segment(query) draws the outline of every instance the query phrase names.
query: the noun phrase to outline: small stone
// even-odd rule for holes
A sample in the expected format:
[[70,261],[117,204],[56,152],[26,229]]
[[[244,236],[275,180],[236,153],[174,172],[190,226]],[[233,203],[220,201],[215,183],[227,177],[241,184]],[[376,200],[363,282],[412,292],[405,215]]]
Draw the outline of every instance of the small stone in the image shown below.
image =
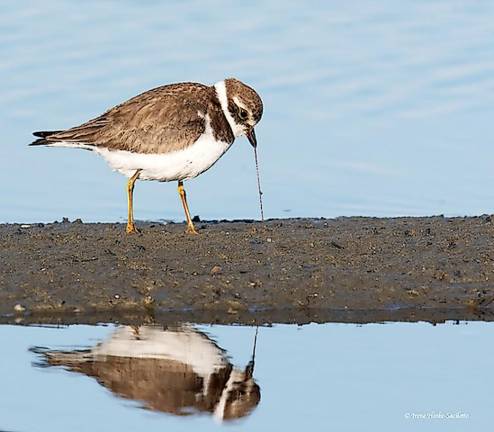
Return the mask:
[[155,302],[154,298],[148,295],[149,296],[145,296],[143,300],[144,305],[149,307],[150,306],[154,304]]
[[344,246],[343,246],[338,243],[334,241],[330,241],[330,245],[338,249],[345,249]]
[[118,300],[119,298],[120,300],[120,295],[119,294],[115,294],[114,297],[114,298]]
[[222,273],[222,267],[218,265],[214,265],[210,271],[210,274],[214,276],[215,275],[223,274]]
[[16,304],[14,307],[14,311],[18,313],[22,313],[26,311],[26,308],[20,304]]
[[237,301],[233,300],[227,302],[228,306],[227,313],[230,314],[238,314],[240,311],[245,309],[245,306],[241,303]]
[[452,240],[450,241],[449,241],[448,245],[448,249],[455,249],[457,246],[456,242]]

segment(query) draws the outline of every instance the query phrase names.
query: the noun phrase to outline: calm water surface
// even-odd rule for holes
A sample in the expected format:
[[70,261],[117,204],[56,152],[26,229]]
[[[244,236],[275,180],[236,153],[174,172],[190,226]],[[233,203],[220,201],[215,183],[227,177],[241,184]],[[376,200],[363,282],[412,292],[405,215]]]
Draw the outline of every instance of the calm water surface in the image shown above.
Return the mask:
[[[492,424],[492,391],[494,380],[491,372],[494,355],[492,323],[469,322],[434,326],[424,323],[369,324],[362,326],[348,324],[260,327],[209,326],[186,324],[172,327],[74,326],[58,328],[11,326],[0,326],[1,355],[0,360],[0,430],[17,431],[86,431],[241,430],[317,430],[448,431],[489,430]],[[419,416],[436,416],[428,419]]]
[[[85,221],[120,221],[126,216],[125,181],[90,152],[64,149],[27,148],[33,130],[71,127],[138,93],[161,84],[180,81],[214,82],[233,75],[254,86],[265,100],[265,115],[257,129],[266,217],[364,215],[384,216],[440,214],[454,215],[494,213],[494,121],[494,2],[486,0],[349,1],[343,2],[253,1],[241,4],[222,1],[104,1],[5,1],[0,6],[0,161],[0,222],[29,222],[81,217]],[[492,323],[470,323],[435,325],[403,324],[278,326],[258,329],[254,363],[252,358],[256,328],[188,325],[165,329],[153,327],[73,326],[62,328],[0,326],[0,431],[30,431],[241,430],[301,430],[466,431],[492,428],[493,349]],[[252,148],[241,138],[211,170],[186,185],[192,212],[204,218],[255,218],[258,210]],[[183,220],[175,185],[141,181],[136,187],[136,218]],[[427,416],[460,415],[458,419],[423,419]]]
[[[126,214],[124,178],[110,171],[102,160],[89,152],[65,149],[27,148],[33,130],[71,127],[140,92],[165,83],[189,80],[210,83],[235,75],[256,87],[265,101],[265,116],[257,129],[267,217],[294,216],[472,214],[494,212],[493,164],[494,104],[494,1],[447,0],[322,2],[256,1],[245,3],[186,1],[87,1],[83,3],[57,0],[2,1],[0,19],[0,121],[1,125],[0,222],[52,221],[64,216],[92,221],[122,221]],[[215,167],[187,185],[193,213],[205,218],[236,218],[259,217],[252,150],[246,140],[241,138]],[[136,217],[142,219],[184,219],[174,184],[139,183],[136,192]]]

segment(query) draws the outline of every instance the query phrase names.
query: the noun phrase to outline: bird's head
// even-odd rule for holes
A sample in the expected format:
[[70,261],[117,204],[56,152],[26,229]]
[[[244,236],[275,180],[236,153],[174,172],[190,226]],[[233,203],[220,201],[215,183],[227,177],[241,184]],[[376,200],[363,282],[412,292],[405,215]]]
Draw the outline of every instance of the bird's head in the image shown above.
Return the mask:
[[263,104],[261,98],[254,89],[234,78],[228,78],[215,84],[217,95],[224,113],[235,137],[246,135],[253,147],[257,147],[257,143],[254,128],[261,118],[263,113]]

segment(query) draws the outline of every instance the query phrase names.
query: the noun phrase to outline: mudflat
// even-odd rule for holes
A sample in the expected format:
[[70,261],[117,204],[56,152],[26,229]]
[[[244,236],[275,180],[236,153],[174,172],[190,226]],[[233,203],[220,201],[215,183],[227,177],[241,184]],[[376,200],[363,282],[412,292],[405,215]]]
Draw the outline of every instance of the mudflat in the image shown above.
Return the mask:
[[0,321],[5,322],[93,322],[154,320],[163,322],[177,320],[224,323],[264,324],[273,322],[342,321],[359,322],[397,320],[492,319],[494,315],[494,223],[490,216],[451,218],[438,217],[392,218],[282,219],[263,221],[212,221],[196,223],[200,235],[185,235],[183,224],[140,223],[140,234],[126,235],[124,225],[74,222],[23,225],[17,224],[0,224]]

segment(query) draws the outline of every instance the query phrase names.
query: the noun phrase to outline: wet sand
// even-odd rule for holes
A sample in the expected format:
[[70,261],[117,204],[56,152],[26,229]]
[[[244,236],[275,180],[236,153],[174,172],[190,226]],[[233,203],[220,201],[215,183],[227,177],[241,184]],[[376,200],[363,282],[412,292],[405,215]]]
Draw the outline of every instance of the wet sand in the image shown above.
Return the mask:
[[264,223],[248,221],[223,222],[198,222],[199,236],[184,235],[184,224],[141,223],[139,235],[126,235],[123,224],[86,224],[82,222],[22,225],[14,224],[0,225],[0,321],[5,322],[86,322],[183,321],[253,324],[323,321],[362,322],[397,320],[423,320],[438,322],[447,319],[493,320],[494,313],[494,223],[489,216],[463,218],[446,218],[442,217],[381,219],[375,218],[302,219],[270,220]]

